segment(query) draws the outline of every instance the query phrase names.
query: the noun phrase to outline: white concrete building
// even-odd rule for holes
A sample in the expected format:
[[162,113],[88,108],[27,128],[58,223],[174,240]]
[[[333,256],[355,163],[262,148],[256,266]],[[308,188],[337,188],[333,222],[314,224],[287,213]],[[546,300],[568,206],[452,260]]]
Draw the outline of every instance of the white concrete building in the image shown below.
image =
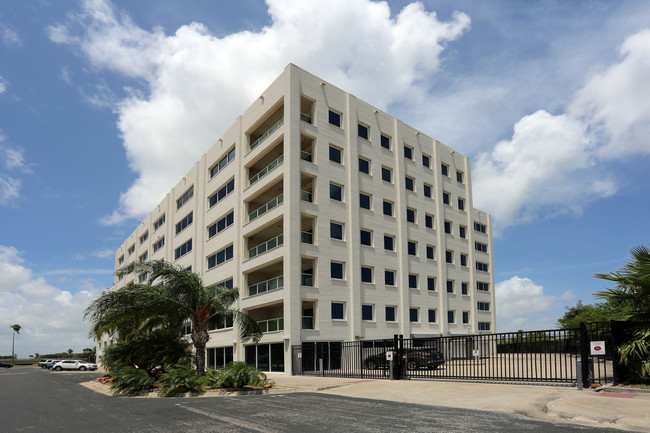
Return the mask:
[[[259,321],[266,331],[258,345],[243,344],[229,323],[209,333],[207,365],[219,367],[231,359],[256,363],[261,370],[291,371],[291,346],[306,341],[349,341],[361,339],[391,338],[395,333],[410,336],[464,335],[495,330],[495,307],[491,217],[473,207],[469,159],[448,147],[327,82],[291,64],[200,159],[116,251],[115,268],[136,260],[166,259],[200,273],[206,286],[224,284],[240,289],[239,306]],[[114,290],[134,281],[127,277],[115,280]],[[99,342],[99,356],[110,341]]]

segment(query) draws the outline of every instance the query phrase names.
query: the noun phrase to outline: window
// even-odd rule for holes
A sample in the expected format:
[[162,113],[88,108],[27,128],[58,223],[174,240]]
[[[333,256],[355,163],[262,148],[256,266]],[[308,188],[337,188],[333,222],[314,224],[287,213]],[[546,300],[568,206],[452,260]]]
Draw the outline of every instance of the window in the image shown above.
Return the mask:
[[331,278],[333,279],[337,279],[342,280],[344,277],[344,264],[343,262],[339,262],[331,261]]
[[118,265],[120,265],[124,263],[124,255],[123,255],[119,257],[118,260]]
[[483,331],[489,331],[490,329],[490,322],[478,322],[478,330]]
[[388,322],[395,322],[396,320],[396,307],[394,306],[386,306],[385,308],[385,312],[386,318],[384,319]]
[[488,292],[489,290],[489,284],[490,283],[477,281],[477,290],[479,291],[483,291]]
[[366,174],[370,174],[370,160],[366,159],[362,157],[359,157],[358,160],[359,168],[359,172],[365,173]]
[[416,274],[409,274],[408,277],[408,284],[410,289],[417,289],[418,287],[418,275]]
[[435,323],[436,321],[436,310],[434,309],[429,309],[428,312],[428,322],[431,323]]
[[387,136],[383,134],[381,134],[381,139],[380,141],[381,147],[386,149],[390,150],[390,137]]
[[487,226],[485,224],[477,223],[479,222],[474,222],[474,230],[478,232],[485,233],[486,233]]
[[192,224],[193,220],[193,212],[191,212],[183,218],[180,222],[176,224],[176,234],[180,233],[180,232],[191,224]]
[[460,265],[464,267],[467,267],[467,260],[468,256],[465,254],[461,253],[460,256]]
[[194,191],[194,187],[192,186],[178,199],[177,200],[177,210],[181,207],[188,201],[193,197]]
[[360,193],[360,206],[361,208],[371,210],[372,198],[373,197],[369,194],[364,193]]
[[395,251],[395,237],[390,235],[384,235],[384,249],[388,251]]
[[393,203],[389,201],[385,200],[383,202],[383,214],[389,216],[393,216]]
[[407,208],[406,211],[407,222],[414,223],[416,223],[416,210],[411,208]]
[[345,315],[345,307],[344,309],[345,304],[341,302],[332,302],[331,305],[331,318],[335,320],[344,320]]
[[453,251],[451,250],[446,250],[445,255],[445,259],[446,263],[448,263],[452,264],[453,262]]
[[442,194],[443,199],[443,203],[447,205],[450,205],[450,194],[447,192],[443,192],[443,196]]
[[414,185],[415,181],[412,177],[406,176],[405,177],[405,188],[410,191],[414,191]]
[[452,280],[447,280],[446,283],[446,289],[447,293],[454,293],[454,281]]
[[446,164],[442,163],[441,166],[441,172],[443,176],[449,176],[448,171],[449,173],[449,166]]
[[413,241],[408,241],[407,246],[407,251],[409,255],[416,256],[417,254],[417,242]]
[[330,222],[330,238],[339,240],[343,240],[344,232],[344,224],[331,221]]
[[233,257],[233,245],[224,248],[216,253],[212,255],[207,257],[207,261],[208,269],[215,267],[232,259]]
[[397,285],[395,283],[396,271],[392,270],[385,270],[385,285],[388,286],[393,286]]
[[373,305],[364,304],[363,306],[362,304],[362,312],[361,310],[362,316],[362,320],[367,321],[372,321],[373,319]]
[[373,232],[369,230],[361,229],[360,232],[360,241],[361,245],[368,246],[372,246]]
[[134,253],[135,251],[135,244],[133,244],[133,245],[129,247],[127,251],[127,255],[130,255]]
[[423,193],[425,197],[430,198],[432,197],[432,186],[428,184],[424,183],[423,186]]
[[436,290],[435,283],[435,277],[429,277],[431,276],[427,277],[427,289],[430,291],[434,291]]
[[406,159],[413,160],[413,148],[409,146],[405,145],[404,148],[404,156]]
[[165,214],[163,214],[156,222],[155,221],[153,225],[154,227],[154,231],[158,229],[163,223],[164,225],[165,219]]
[[148,238],[148,231],[147,231],[139,238],[140,244],[144,243]]
[[234,211],[231,212],[208,227],[208,237],[210,238],[214,236],[229,227],[234,223]]
[[341,114],[333,111],[329,109],[329,123],[340,128],[342,124],[341,123]]
[[409,311],[409,318],[410,322],[417,322],[419,321],[418,314],[418,308],[410,308]]
[[147,273],[144,273],[138,276],[140,277],[138,279],[140,284],[146,282],[148,275]]
[[470,285],[466,282],[462,282],[461,285],[461,294],[464,295],[468,295],[468,285]]
[[452,324],[455,323],[455,311],[451,310],[449,311],[448,312],[448,323]]
[[433,229],[433,215],[427,214],[425,214],[425,225],[428,229],[429,228]]
[[383,166],[382,167],[381,171],[382,175],[382,180],[390,183],[391,181],[392,183],[392,171],[390,168]]
[[444,221],[444,229],[445,233],[450,234],[451,234],[452,230],[452,223],[453,222],[445,220],[447,221]]
[[362,266],[361,269],[361,281],[364,283],[373,283],[373,269],[372,267],[368,267]]
[[343,193],[343,186],[334,183],[330,183],[330,198],[334,200],[341,201],[342,201]]
[[156,251],[164,246],[165,240],[164,236],[163,235],[153,246],[153,252],[157,252]]
[[475,242],[475,250],[478,251],[483,252],[487,252],[487,245],[479,242]]
[[476,265],[476,270],[480,271],[487,272],[489,271],[489,267],[487,263],[479,262],[477,260]]
[[463,173],[460,171],[456,171],[456,176],[457,182],[462,183],[463,183]]
[[332,145],[330,145],[329,148],[329,157],[330,161],[341,164],[342,162],[342,149]]
[[228,195],[234,191],[235,182],[232,178],[230,181],[209,197],[209,206],[210,208],[214,206],[221,201]]
[[468,324],[469,322],[469,314],[471,314],[467,311],[463,311],[462,314],[462,323],[464,324]]
[[429,155],[423,154],[422,157],[422,163],[424,167],[430,168],[431,166],[431,158]]
[[177,259],[183,256],[188,253],[192,250],[192,239],[191,239],[186,242],[177,248],[175,250],[175,259]]
[[490,311],[490,304],[487,302],[477,302],[477,310],[482,311]]
[[212,167],[210,169],[210,178],[214,177],[217,173],[223,169],[228,163],[234,159],[235,155],[235,148],[234,148],[228,152],[222,159]]
[[366,126],[360,123],[358,125],[358,135],[359,137],[364,139],[369,140],[369,128]]
[[466,238],[466,227],[461,225],[460,227],[459,225],[459,236],[462,238]]
[[458,200],[458,209],[461,210],[465,210],[465,201],[464,199],[459,197]]
[[139,261],[143,262],[147,260],[148,258],[148,253],[146,250],[144,254],[143,254],[139,257]]
[[435,247],[431,245],[427,245],[426,248],[426,255],[427,259],[431,260],[435,260]]

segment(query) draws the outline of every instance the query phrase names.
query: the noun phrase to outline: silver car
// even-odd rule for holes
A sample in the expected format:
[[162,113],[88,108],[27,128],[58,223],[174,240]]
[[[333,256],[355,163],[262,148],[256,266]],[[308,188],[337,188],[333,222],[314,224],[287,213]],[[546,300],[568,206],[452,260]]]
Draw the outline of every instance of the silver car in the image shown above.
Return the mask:
[[65,360],[54,363],[52,369],[57,371],[66,370],[77,370],[82,371],[89,370],[93,371],[98,368],[96,364],[78,360]]

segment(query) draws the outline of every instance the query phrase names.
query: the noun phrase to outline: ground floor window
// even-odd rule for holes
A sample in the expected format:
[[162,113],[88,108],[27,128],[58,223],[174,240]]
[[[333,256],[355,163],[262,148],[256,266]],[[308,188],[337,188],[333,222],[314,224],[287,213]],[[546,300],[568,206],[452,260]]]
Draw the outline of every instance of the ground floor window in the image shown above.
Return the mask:
[[225,346],[227,347],[207,348],[207,368],[217,369],[221,369],[227,364],[233,361],[233,346]]
[[263,371],[275,371],[284,372],[284,343],[272,343],[268,344],[250,345],[245,347],[245,362],[249,365],[254,366]]

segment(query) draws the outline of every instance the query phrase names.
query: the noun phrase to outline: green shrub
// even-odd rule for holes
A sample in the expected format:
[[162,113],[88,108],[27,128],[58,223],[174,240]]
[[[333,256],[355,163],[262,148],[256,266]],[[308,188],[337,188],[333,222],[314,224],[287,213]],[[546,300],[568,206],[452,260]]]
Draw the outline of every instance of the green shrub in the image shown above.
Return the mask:
[[185,392],[192,392],[201,394],[205,392],[202,378],[196,376],[196,372],[190,367],[178,365],[169,371],[160,375],[158,379],[158,384],[161,386],[159,394],[160,397],[172,397]]
[[114,378],[111,385],[111,389],[115,395],[136,396],[147,395],[154,381],[154,379],[148,375],[147,371],[133,367],[127,366],[113,369]]
[[243,362],[233,362],[226,365],[222,370],[214,370],[208,369],[203,379],[206,386],[217,388],[241,388],[245,386],[249,386],[262,387],[270,383],[265,374],[258,369]]

